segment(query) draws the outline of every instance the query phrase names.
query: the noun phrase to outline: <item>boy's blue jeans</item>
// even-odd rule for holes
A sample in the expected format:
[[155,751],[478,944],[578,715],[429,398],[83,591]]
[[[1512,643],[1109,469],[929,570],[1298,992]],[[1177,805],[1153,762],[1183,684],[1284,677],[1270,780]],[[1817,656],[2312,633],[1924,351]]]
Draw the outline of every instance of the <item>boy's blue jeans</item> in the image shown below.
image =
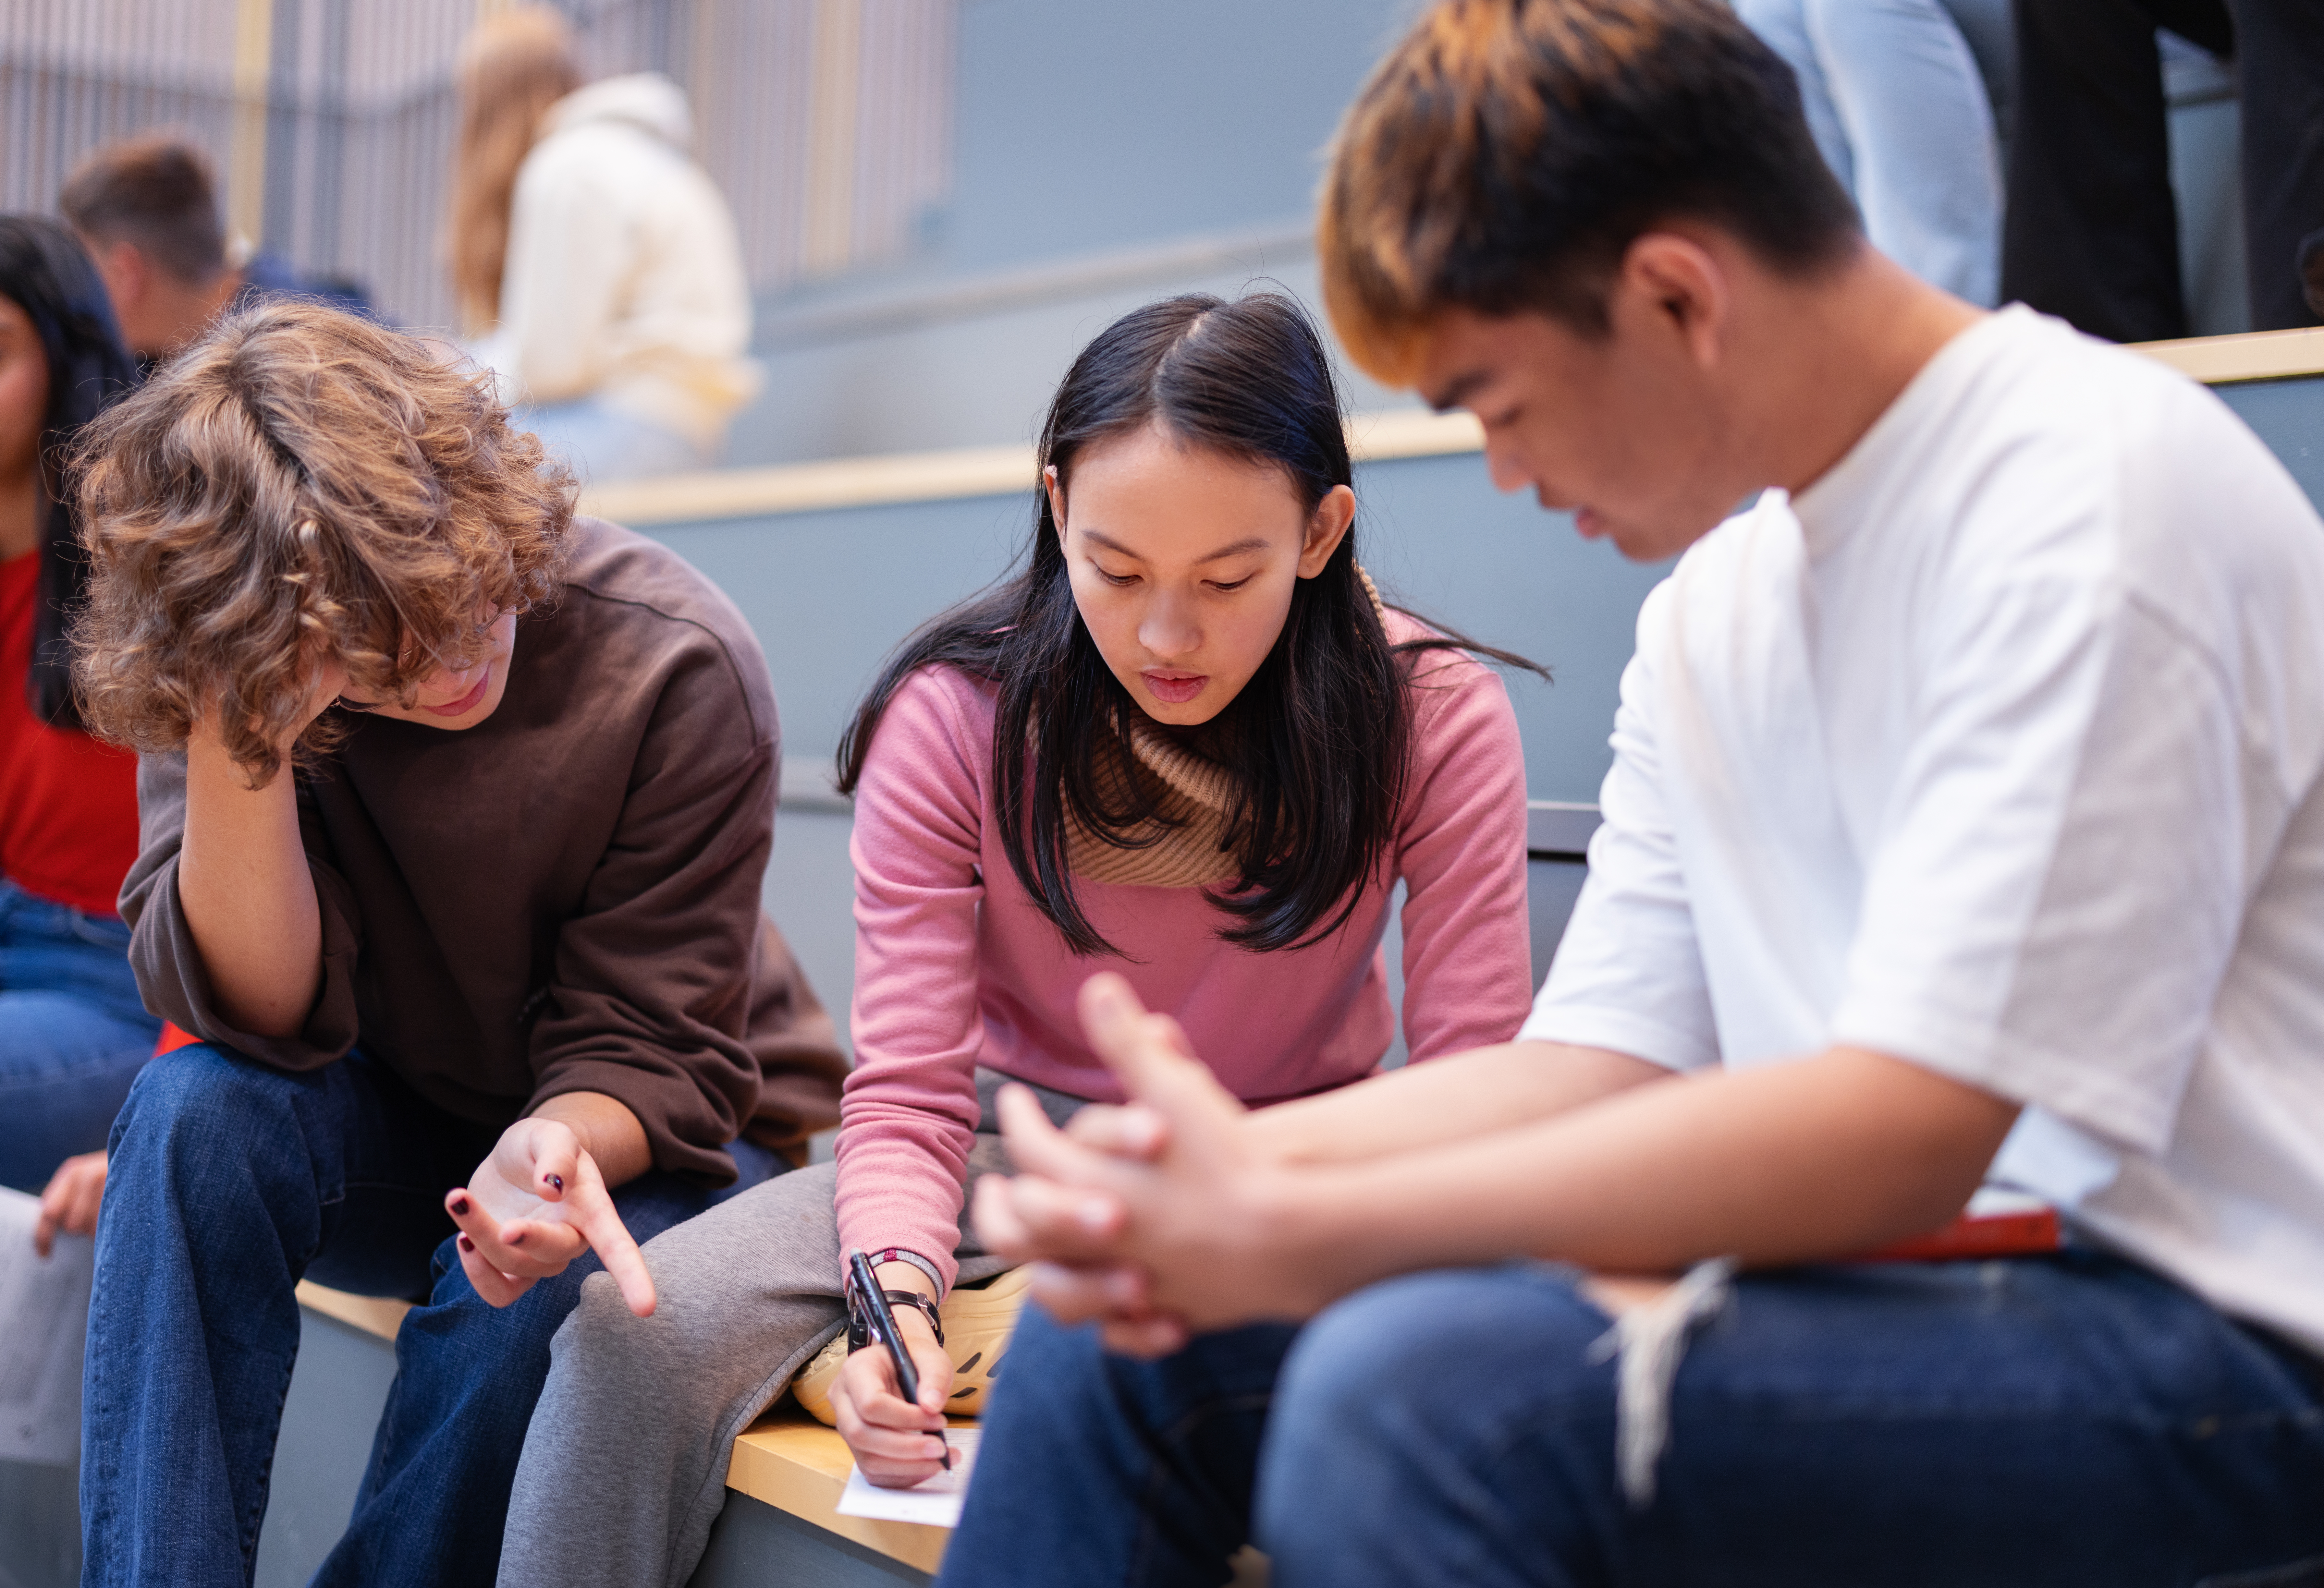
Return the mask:
[[126,957],[130,930],[117,916],[88,913],[34,895],[0,877],[0,1185],[38,1192],[66,1157],[99,1149],[135,1075],[152,1053],[161,1023],[145,1011]]
[[[494,1582],[514,1467],[549,1365],[549,1341],[598,1263],[591,1253],[500,1310],[475,1294],[457,1260],[443,1193],[466,1181],[501,1132],[443,1114],[360,1052],[309,1074],[283,1074],[206,1043],[156,1058],[139,1077],[114,1127],[85,1365],[81,1476],[85,1587],[169,1583],[180,1588],[228,1588],[251,1582],[275,1443],[301,1327],[293,1288],[301,1277],[363,1294],[418,1299],[396,1341],[397,1370],[347,1531],[319,1570],[316,1583],[420,1588]],[[777,1163],[763,1150],[737,1143],[738,1185],[716,1193],[655,1171],[613,1191],[627,1228],[641,1243],[770,1174]]]
[[943,1584],[1217,1584],[1246,1537],[1270,1553],[1276,1588],[1643,1584],[1730,1588],[2311,1588],[2324,1582],[2324,1392],[2312,1364],[2140,1269],[2090,1253],[2037,1260],[1812,1269],[1748,1277],[1690,1343],[1673,1389],[1671,1429],[1650,1504],[1634,1508],[1617,1485],[1615,1365],[1590,1355],[1609,1324],[1566,1271],[1540,1265],[1425,1273],[1361,1290],[1298,1331],[1270,1326],[1204,1337],[1175,1357],[1147,1364],[1102,1354],[1094,1336],[1026,1309],[991,1409],[965,1515],[945,1560]]

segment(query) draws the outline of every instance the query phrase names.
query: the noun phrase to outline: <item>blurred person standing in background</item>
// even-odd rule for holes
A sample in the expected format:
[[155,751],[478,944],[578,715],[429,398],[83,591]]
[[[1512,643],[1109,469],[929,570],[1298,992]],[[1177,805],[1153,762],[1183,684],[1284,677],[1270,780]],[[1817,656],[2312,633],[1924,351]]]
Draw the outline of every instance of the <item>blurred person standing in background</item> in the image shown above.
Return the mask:
[[88,1234],[103,1184],[106,1136],[136,1073],[153,1051],[161,1023],[146,1013],[126,956],[131,932],[116,913],[116,895],[138,848],[135,757],[84,733],[73,697],[64,636],[67,612],[80,601],[88,568],[78,544],[78,517],[62,489],[64,455],[82,424],[137,381],[97,271],[69,232],[45,218],[0,216],[0,1184],[51,1193],[38,1239],[44,1247],[55,1227]]
[[2190,332],[2170,172],[2171,145],[2158,27],[2234,62],[2241,106],[2241,179],[2251,330],[2286,329],[2319,323],[2302,289],[2303,244],[2324,222],[2324,8],[2311,0],[2015,0],[2018,102],[2009,169],[2003,294],[2109,340],[2130,342],[2185,337]]
[[126,345],[147,368],[180,352],[223,314],[275,295],[310,298],[355,313],[372,313],[368,295],[360,285],[340,278],[305,276],[278,256],[229,237],[221,218],[212,163],[202,149],[177,134],[155,133],[102,147],[78,166],[60,194],[60,207],[94,261]]
[[1954,18],[1940,0],[1735,0],[1740,18],[1793,69],[1817,150],[1855,202],[1873,245],[1927,282],[1978,305],[1993,308],[1998,295],[2003,194],[1994,112],[1976,61]]
[[521,405],[514,416],[587,480],[602,481],[706,466],[720,457],[732,413],[756,390],[756,372],[748,359],[752,307],[736,226],[724,199],[692,155],[693,119],[683,90],[659,72],[622,75],[583,87],[569,26],[554,9],[531,5],[480,23],[459,61],[463,123],[452,183],[448,249],[459,299],[476,356],[500,375],[504,398]]

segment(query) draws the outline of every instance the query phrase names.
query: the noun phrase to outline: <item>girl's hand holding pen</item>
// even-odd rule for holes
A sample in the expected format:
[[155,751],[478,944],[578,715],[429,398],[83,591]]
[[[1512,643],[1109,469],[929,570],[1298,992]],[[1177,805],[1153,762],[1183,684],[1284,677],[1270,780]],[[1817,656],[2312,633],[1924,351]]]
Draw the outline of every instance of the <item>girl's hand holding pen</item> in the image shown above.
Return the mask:
[[[917,1381],[917,1398],[905,1399],[892,1354],[878,1341],[850,1354],[830,1394],[838,1429],[851,1448],[867,1481],[882,1487],[908,1487],[946,1470],[949,1453],[942,1437],[944,1408],[953,1388],[954,1364],[918,1308],[900,1305],[889,1309],[899,1342],[908,1354]],[[876,1289],[908,1289],[927,1293],[927,1277],[908,1262],[884,1263],[875,1276]]]

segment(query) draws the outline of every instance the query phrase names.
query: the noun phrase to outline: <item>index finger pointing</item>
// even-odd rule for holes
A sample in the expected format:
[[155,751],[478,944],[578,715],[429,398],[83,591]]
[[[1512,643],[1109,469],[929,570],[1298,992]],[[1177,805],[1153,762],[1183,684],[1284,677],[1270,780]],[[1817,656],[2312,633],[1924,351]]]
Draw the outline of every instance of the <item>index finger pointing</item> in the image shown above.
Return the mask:
[[591,1163],[578,1173],[579,1182],[568,1193],[567,1206],[573,1210],[572,1219],[614,1280],[631,1311],[639,1317],[651,1317],[658,1304],[654,1284],[638,1244],[631,1235]]

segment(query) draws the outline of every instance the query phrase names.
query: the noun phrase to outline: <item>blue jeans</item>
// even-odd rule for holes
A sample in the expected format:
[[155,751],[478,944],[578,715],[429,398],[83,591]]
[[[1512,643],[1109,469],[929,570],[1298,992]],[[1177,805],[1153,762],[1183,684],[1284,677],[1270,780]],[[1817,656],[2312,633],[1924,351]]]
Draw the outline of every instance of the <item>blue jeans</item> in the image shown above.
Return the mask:
[[1855,200],[1873,244],[1925,280],[1979,305],[1992,307],[1998,298],[2003,191],[1994,115],[1984,81],[1957,23],[1941,0],[1736,0],[1738,14],[1795,72],[1810,131],[1827,163]]
[[[301,1277],[358,1293],[417,1299],[396,1340],[397,1372],[347,1530],[314,1582],[392,1588],[494,1583],[515,1462],[549,1364],[549,1341],[599,1263],[589,1255],[500,1310],[476,1296],[458,1262],[442,1196],[468,1179],[501,1132],[443,1114],[360,1052],[312,1073],[284,1074],[206,1043],[156,1058],[138,1079],[114,1129],[84,1376],[81,1488],[86,1586],[166,1583],[187,1588],[223,1588],[250,1583],[280,1419],[300,1331],[294,1287]],[[736,1143],[742,1180],[716,1193],[657,1170],[616,1189],[613,1199],[640,1243],[773,1173],[777,1161],[761,1149]]]
[[130,932],[117,916],[90,913],[40,897],[0,878],[0,1185],[37,1192],[65,1158],[101,1148],[133,1080],[153,1051],[161,1023],[145,1011],[126,957]]
[[1002,1583],[1216,1584],[1247,1536],[1270,1553],[1277,1588],[1710,1583],[1738,1588],[1879,1583],[1885,1588],[2186,1588],[2207,1583],[2301,1588],[2324,1581],[2324,1386],[2312,1362],[2228,1321],[2190,1295],[2140,1270],[2092,1253],[2034,1260],[1810,1269],[1748,1277],[1689,1345],[1673,1390],[1671,1430],[1651,1503],[1634,1508],[1617,1484],[1615,1365],[1590,1358],[1609,1323],[1564,1271],[1540,1264],[1425,1273],[1374,1286],[1328,1309],[1303,1332],[1264,1326],[1206,1337],[1151,1365],[1102,1354],[1090,1330],[1068,1331],[1028,1308],[991,1409],[967,1510],[945,1561],[945,1588]]

